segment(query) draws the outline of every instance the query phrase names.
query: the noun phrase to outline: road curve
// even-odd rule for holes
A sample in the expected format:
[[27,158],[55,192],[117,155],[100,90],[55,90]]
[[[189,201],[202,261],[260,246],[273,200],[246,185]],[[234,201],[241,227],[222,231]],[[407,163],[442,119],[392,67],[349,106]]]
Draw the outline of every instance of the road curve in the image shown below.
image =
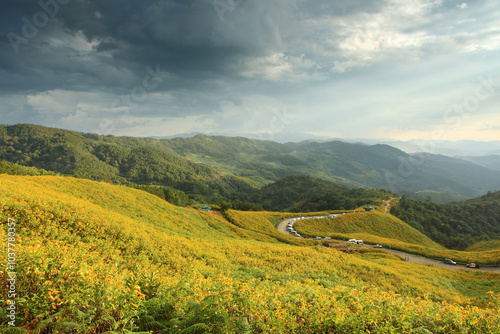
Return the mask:
[[278,231],[287,234],[291,234],[286,230],[287,228],[287,224],[295,219],[296,218],[289,218],[291,219],[286,219],[280,222],[277,227]]
[[[405,259],[409,262],[424,265],[432,265],[441,268],[453,270],[469,270],[474,271],[478,270],[486,272],[500,273],[500,268],[492,267],[482,267],[479,269],[469,269],[464,266],[460,265],[450,265],[446,264],[441,261],[427,258],[395,250],[385,248],[381,248],[381,250],[397,255]],[[287,234],[291,234],[286,230],[287,224],[296,218],[290,218],[284,220],[280,222],[277,226],[278,231]]]

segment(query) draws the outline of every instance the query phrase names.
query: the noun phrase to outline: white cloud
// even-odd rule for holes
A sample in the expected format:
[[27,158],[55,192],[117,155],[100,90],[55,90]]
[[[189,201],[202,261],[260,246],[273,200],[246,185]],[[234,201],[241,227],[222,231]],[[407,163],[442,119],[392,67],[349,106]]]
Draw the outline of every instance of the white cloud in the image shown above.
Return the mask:
[[468,6],[468,4],[466,3],[462,3],[456,6],[461,9],[466,9]]
[[253,57],[246,61],[245,68],[241,73],[242,76],[250,78],[259,79],[267,81],[285,81],[298,83],[299,82],[304,83],[304,82],[324,79],[324,76],[317,70],[320,70],[320,66],[315,62],[307,57],[303,54],[296,56],[286,55],[282,52],[275,52],[263,57]]

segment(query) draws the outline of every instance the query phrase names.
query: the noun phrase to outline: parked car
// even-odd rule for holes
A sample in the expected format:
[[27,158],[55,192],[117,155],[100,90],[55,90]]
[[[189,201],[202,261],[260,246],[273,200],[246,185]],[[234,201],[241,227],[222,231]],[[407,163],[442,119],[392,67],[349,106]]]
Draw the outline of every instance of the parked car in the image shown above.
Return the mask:
[[474,263],[470,263],[465,266],[469,268],[479,269],[480,267],[478,264]]
[[313,239],[317,240],[321,240],[321,237],[317,236]]
[[349,238],[348,243],[351,243],[356,244],[357,242],[357,240],[355,239],[350,239]]
[[331,240],[331,237],[324,237],[324,239],[329,240]]
[[458,264],[454,261],[450,259],[445,259],[442,261],[446,264],[455,265]]
[[379,244],[377,244],[372,247],[374,248],[383,248],[383,246]]

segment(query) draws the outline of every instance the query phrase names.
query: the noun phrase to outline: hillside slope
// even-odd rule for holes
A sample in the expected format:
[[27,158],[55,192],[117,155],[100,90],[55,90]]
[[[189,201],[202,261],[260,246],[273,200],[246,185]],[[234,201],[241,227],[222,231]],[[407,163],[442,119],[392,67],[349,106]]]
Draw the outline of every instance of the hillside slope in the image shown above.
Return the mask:
[[487,156],[457,156],[457,158],[465,160],[490,169],[500,171],[500,155],[489,155]]
[[398,205],[391,207],[391,213],[421,231],[434,240],[442,240],[439,242],[447,247],[462,250],[471,245],[477,242],[500,239],[500,192],[489,192],[483,196],[458,203],[438,204],[427,201],[420,201],[408,199],[403,196]]
[[[283,214],[263,213],[232,213],[242,224],[238,227],[213,214],[176,207],[147,193],[125,187],[66,177],[48,176],[12,176],[0,174],[0,218],[1,222],[14,221],[16,256],[16,286],[22,293],[14,297],[17,306],[15,324],[33,333],[89,333],[149,331],[157,333],[206,332],[220,333],[253,331],[265,333],[330,332],[360,333],[377,328],[398,332],[445,331],[450,333],[467,331],[496,332],[500,329],[498,312],[500,284],[495,274],[455,272],[412,265],[390,255],[376,252],[355,258],[320,246],[304,247],[294,238],[279,241],[265,231]],[[7,332],[7,301],[0,300],[0,330]],[[7,229],[4,223],[0,236],[4,241],[7,237]],[[0,293],[7,297],[7,285],[1,284]],[[7,252],[1,252],[0,261],[7,262]],[[8,273],[1,271],[0,278],[5,282]]]
[[206,165],[193,162],[178,155],[163,142],[154,139],[126,137],[102,136],[33,125],[19,124],[12,126],[0,125],[0,159],[27,166],[32,166],[59,173],[73,175],[92,180],[111,182],[121,184],[132,182],[140,184],[150,184],[173,187],[203,199],[231,198],[232,194],[253,192],[254,186],[251,181],[222,172]]
[[397,218],[378,209],[368,212],[359,211],[348,213],[344,215],[339,215],[335,218],[326,219],[304,220],[295,223],[295,229],[301,234],[316,236],[326,236],[351,235],[362,234],[396,240],[405,243],[417,245],[435,249],[443,249],[443,247],[430,239],[412,227]]
[[389,199],[395,195],[385,190],[369,189],[350,189],[332,182],[307,176],[288,176],[268,185],[264,186],[251,196],[251,200],[262,205],[265,209],[272,210],[278,210],[296,212],[312,212],[332,210],[343,210],[354,209],[367,204],[381,204],[384,199]]

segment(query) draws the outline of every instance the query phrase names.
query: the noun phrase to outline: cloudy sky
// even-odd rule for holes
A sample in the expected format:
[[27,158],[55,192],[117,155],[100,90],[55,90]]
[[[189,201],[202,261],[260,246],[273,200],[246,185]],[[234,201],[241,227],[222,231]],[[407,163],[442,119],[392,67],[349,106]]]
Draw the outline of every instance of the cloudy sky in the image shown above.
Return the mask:
[[398,0],[7,0],[0,3],[0,115],[2,124],[29,123],[95,133],[138,136],[168,136],[191,132],[243,134],[263,139],[274,139],[286,134],[348,138],[433,139],[498,140],[500,135],[500,8],[496,1]]

